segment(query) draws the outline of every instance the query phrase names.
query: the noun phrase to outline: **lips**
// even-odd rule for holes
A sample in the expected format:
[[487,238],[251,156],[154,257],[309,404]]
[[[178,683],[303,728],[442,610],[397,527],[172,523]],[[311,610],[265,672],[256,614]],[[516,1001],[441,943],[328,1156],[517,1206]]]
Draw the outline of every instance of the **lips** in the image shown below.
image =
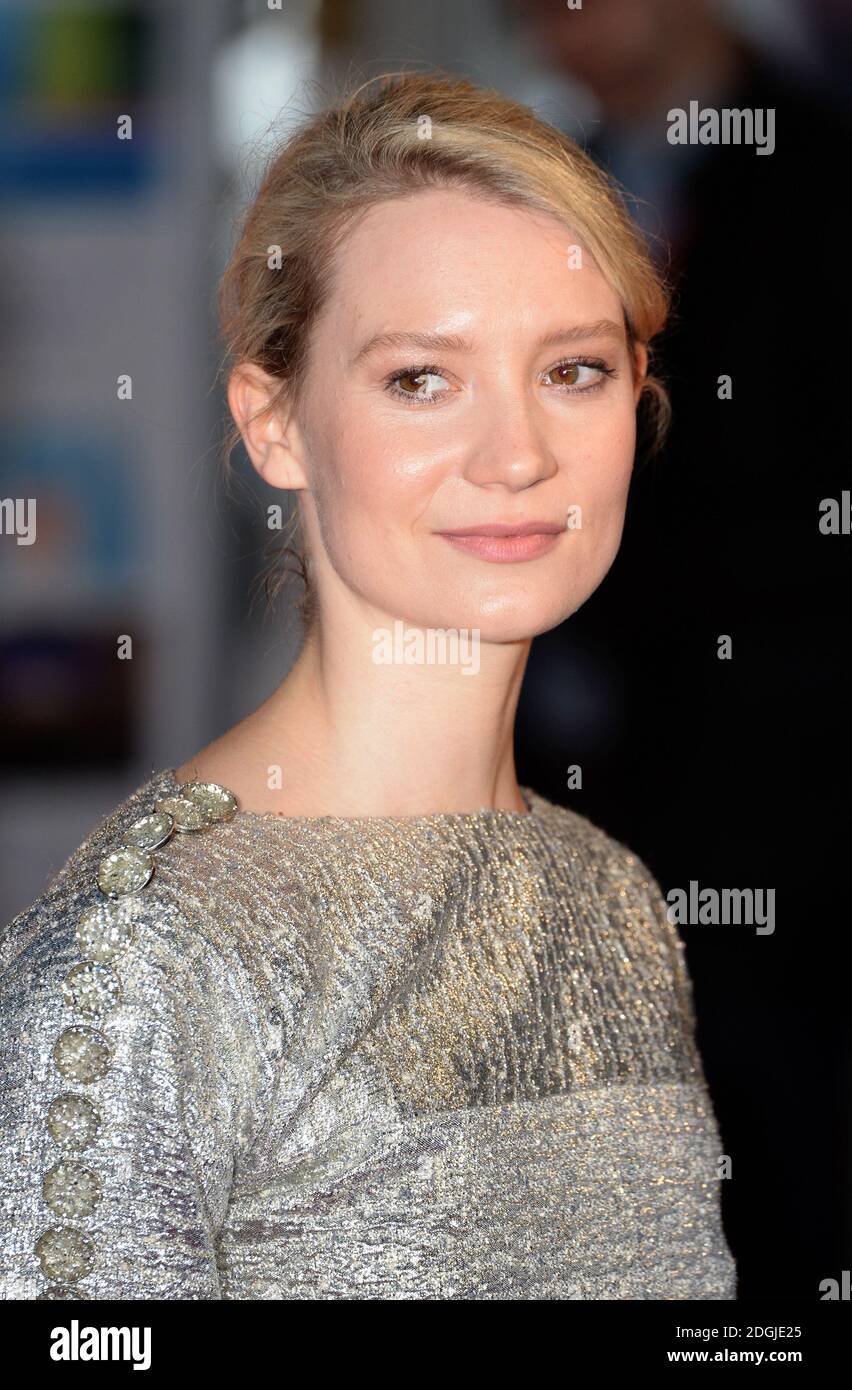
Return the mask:
[[566,530],[564,526],[545,521],[532,521],[521,523],[496,523],[447,531],[437,532],[451,545],[479,558],[496,563],[517,562],[536,558],[554,547],[560,534]]

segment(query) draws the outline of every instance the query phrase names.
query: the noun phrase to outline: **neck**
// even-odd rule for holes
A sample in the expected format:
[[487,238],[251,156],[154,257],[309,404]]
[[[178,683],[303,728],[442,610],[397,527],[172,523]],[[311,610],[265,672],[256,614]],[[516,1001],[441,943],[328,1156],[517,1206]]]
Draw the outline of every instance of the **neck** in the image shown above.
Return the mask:
[[[437,659],[442,645],[428,643],[429,631],[386,619],[380,623],[352,620],[343,623],[325,621],[308,638],[292,670],[275,692],[251,715],[177,771],[179,781],[193,777],[221,782],[235,792],[243,809],[287,815],[400,816],[472,811],[484,808],[526,811],[514,767],[513,734],[516,709],[530,642],[480,644],[473,654],[462,642],[460,663]],[[387,634],[384,654],[390,661],[375,662],[376,630],[381,627]],[[409,665],[404,656],[419,658]]]

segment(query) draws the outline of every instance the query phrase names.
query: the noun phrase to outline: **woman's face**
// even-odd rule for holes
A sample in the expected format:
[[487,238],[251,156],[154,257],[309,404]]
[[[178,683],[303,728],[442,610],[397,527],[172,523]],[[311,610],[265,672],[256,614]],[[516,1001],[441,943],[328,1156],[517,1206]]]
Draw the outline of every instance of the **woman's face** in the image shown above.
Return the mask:
[[[618,550],[634,453],[637,390],[618,297],[584,251],[579,267],[572,232],[555,218],[488,203],[459,190],[431,190],[371,207],[338,251],[331,294],[314,328],[298,421],[304,477],[303,522],[322,614],[342,586],[379,613],[417,627],[479,629],[482,641],[517,641],[552,628],[576,610],[602,581]],[[483,536],[495,528],[527,535]]]

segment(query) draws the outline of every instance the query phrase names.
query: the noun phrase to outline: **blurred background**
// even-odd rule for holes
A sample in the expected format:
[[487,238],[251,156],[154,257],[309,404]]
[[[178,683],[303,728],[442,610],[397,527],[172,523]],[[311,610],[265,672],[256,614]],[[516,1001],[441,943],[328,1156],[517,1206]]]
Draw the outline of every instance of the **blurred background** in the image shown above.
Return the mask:
[[[255,707],[285,676],[300,636],[294,612],[267,612],[255,582],[269,559],[263,507],[274,498],[235,450],[236,486],[220,481],[224,409],[214,298],[239,214],[272,143],[345,84],[391,69],[439,67],[521,98],[578,140],[617,177],[676,293],[675,312],[658,357],[673,400],[674,426],[663,454],[636,467],[622,551],[601,589],[567,625],[535,642],[519,718],[520,780],[587,815],[643,856],[665,890],[678,886],[775,888],[777,930],[761,937],[748,927],[684,927],[706,1071],[734,1176],[722,1189],[726,1229],[739,1266],[741,1299],[817,1299],[819,1282],[850,1268],[849,791],[849,535],[820,532],[820,501],[852,489],[845,365],[850,318],[845,183],[850,166],[852,5],[846,0],[474,0],[401,5],[395,0],[135,0],[79,4],[0,4],[0,417],[0,499],[37,499],[38,544],[27,544],[25,517],[5,510],[0,542],[1,921],[27,906],[93,825],[154,771],[175,766]],[[693,100],[705,106],[776,110],[775,153],[761,158],[751,146],[669,145],[666,112]],[[716,658],[721,634],[732,637],[732,660]],[[732,377],[731,400],[718,399],[719,375]],[[118,659],[119,638],[132,638],[132,659]],[[570,766],[582,766],[582,787],[568,787]],[[131,139],[117,137],[122,116],[132,117]]]

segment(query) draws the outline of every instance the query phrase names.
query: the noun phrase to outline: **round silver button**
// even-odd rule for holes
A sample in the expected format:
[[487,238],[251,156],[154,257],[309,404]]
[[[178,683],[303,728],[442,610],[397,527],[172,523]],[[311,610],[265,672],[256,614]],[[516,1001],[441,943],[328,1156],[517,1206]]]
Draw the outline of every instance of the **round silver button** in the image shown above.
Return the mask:
[[111,1064],[111,1048],[105,1036],[96,1030],[84,1025],[72,1025],[61,1033],[53,1049],[55,1065],[62,1075],[84,1084],[98,1079],[106,1073]]
[[107,854],[99,863],[97,874],[98,886],[106,896],[115,897],[135,892],[146,885],[154,872],[154,861],[146,851],[128,846],[122,846]]
[[238,805],[236,796],[222,785],[212,782],[192,782],[185,784],[182,788],[183,795],[191,800],[203,810],[210,823],[230,820],[236,812]]
[[173,834],[174,824],[172,816],[163,811],[156,811],[140,818],[133,823],[124,834],[124,842],[128,845],[144,851],[152,851],[162,846]]
[[156,803],[156,809],[161,812],[165,812],[173,818],[175,830],[182,833],[203,830],[209,823],[203,807],[187,796],[179,794],[159,799]]
[[129,944],[133,936],[133,917],[141,910],[141,900],[128,896],[122,899],[97,903],[86,909],[81,916],[76,929],[76,940],[82,957],[95,961],[103,962],[109,960]]
[[101,1127],[100,1113],[87,1097],[65,1091],[53,1099],[49,1107],[47,1117],[47,1128],[54,1141],[67,1150],[81,1151],[93,1143]]

